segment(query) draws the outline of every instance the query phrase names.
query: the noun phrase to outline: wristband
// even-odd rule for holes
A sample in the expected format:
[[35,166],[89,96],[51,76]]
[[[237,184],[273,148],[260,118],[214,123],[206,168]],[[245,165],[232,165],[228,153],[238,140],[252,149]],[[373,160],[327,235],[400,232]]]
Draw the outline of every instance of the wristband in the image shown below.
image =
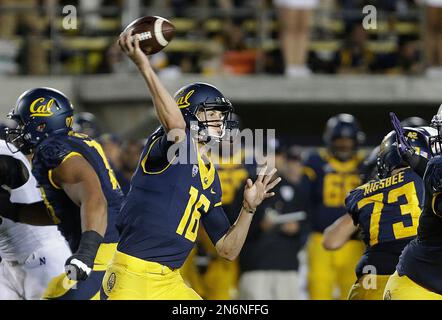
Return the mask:
[[247,212],[251,214],[255,214],[256,211],[256,207],[255,209],[250,209],[247,205],[246,207],[244,200],[243,203],[242,208],[247,211]]
[[95,231],[89,231],[83,232],[77,252],[75,254],[88,256],[94,259],[97,253],[98,249],[100,245],[104,240],[104,238],[99,234]]

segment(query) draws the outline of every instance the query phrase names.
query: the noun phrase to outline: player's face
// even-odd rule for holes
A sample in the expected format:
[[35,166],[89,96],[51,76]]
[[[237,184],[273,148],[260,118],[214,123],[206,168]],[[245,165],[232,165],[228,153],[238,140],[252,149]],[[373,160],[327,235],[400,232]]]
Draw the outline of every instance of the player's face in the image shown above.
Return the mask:
[[338,138],[333,141],[332,147],[332,151],[335,157],[339,159],[344,161],[349,159],[353,156],[355,149],[355,142],[353,139],[349,138]]
[[208,123],[208,131],[209,135],[214,136],[222,136],[223,132],[223,129],[224,115],[221,111],[213,109],[211,110],[202,110],[198,112],[197,116],[200,121],[207,121]]

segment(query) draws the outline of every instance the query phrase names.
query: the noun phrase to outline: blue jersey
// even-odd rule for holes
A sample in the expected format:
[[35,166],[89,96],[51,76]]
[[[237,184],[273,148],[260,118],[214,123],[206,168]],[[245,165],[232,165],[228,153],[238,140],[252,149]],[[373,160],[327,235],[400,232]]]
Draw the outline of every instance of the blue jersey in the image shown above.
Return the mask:
[[44,140],[36,149],[33,159],[33,168],[32,172],[37,180],[41,190],[44,202],[53,221],[58,227],[69,243],[73,253],[77,250],[82,233],[81,224],[80,207],[74,203],[62,189],[53,182],[52,177],[52,170],[59,166],[65,160],[73,156],[81,156],[88,161],[95,171],[100,181],[103,193],[107,201],[108,210],[107,227],[104,239],[104,243],[115,243],[118,239],[118,232],[115,225],[117,216],[121,207],[123,195],[113,172],[100,144],[85,135],[70,132],[70,135],[55,135]]
[[359,173],[359,168],[364,158],[360,152],[350,160],[343,162],[335,158],[327,150],[321,149],[311,153],[304,162],[304,170],[308,179],[303,180],[303,188],[309,198],[309,218],[313,232],[322,232],[345,213],[344,203],[346,195],[352,190],[361,184]]
[[356,269],[358,278],[368,271],[363,272],[364,266],[374,266],[378,275],[390,275],[394,273],[400,255],[404,247],[416,236],[419,218],[423,204],[423,181],[411,168],[406,168],[387,178],[379,180],[372,180],[352,191],[346,199],[347,210],[352,216],[354,223],[361,228],[367,248]]
[[442,171],[442,156],[438,156],[433,158],[428,162],[424,177],[424,184],[425,192],[423,209],[419,221],[419,225],[417,234],[417,238],[412,241],[406,246],[401,255],[397,267],[398,275],[405,275],[421,286],[433,292],[442,294],[442,212],[440,212],[440,207],[436,208],[435,205],[437,198],[440,197],[440,192],[434,192],[433,184],[439,183],[440,175]]
[[[222,193],[219,179],[213,164],[207,158],[205,163],[198,150],[196,142],[191,138],[188,130],[185,141],[175,144],[168,141],[165,131],[161,128],[149,137],[141,156],[139,165],[131,181],[131,187],[122,208],[117,225],[121,235],[118,246],[119,251],[143,260],[156,262],[174,269],[181,267],[194,245],[198,232],[200,219],[211,240],[215,244],[230,228],[229,222],[223,210],[221,201]],[[170,148],[180,146],[182,150],[167,155]]]

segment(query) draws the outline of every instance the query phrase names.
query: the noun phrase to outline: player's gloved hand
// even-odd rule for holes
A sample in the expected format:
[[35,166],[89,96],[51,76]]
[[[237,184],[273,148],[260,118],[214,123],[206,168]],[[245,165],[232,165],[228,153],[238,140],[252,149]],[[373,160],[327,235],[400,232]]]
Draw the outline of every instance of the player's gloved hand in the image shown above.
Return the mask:
[[96,254],[100,245],[103,241],[103,237],[95,231],[85,231],[82,235],[79,247],[76,253],[71,256],[67,260],[65,264],[65,270],[67,277],[71,280],[83,281],[86,280],[92,271]]
[[93,267],[94,259],[86,255],[75,254],[68,258],[65,264],[65,270],[67,277],[71,280],[83,281],[87,279],[91,272]]
[[406,139],[404,131],[397,116],[392,112],[390,112],[390,114],[391,122],[396,133],[398,148],[399,153],[403,156],[407,154],[410,155],[414,154],[414,150],[413,148],[407,139]]

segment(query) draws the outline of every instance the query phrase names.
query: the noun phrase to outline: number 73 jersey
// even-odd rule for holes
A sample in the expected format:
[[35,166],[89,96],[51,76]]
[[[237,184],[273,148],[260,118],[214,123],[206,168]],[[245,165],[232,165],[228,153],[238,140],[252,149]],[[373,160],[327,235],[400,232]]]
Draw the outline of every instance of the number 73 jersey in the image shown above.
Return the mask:
[[373,180],[359,187],[351,192],[346,199],[346,205],[348,212],[352,215],[353,221],[361,227],[364,235],[364,241],[368,247],[378,246],[386,243],[401,240],[410,240],[416,236],[419,218],[423,201],[423,183],[421,178],[410,168],[406,168],[387,178],[378,180]]

